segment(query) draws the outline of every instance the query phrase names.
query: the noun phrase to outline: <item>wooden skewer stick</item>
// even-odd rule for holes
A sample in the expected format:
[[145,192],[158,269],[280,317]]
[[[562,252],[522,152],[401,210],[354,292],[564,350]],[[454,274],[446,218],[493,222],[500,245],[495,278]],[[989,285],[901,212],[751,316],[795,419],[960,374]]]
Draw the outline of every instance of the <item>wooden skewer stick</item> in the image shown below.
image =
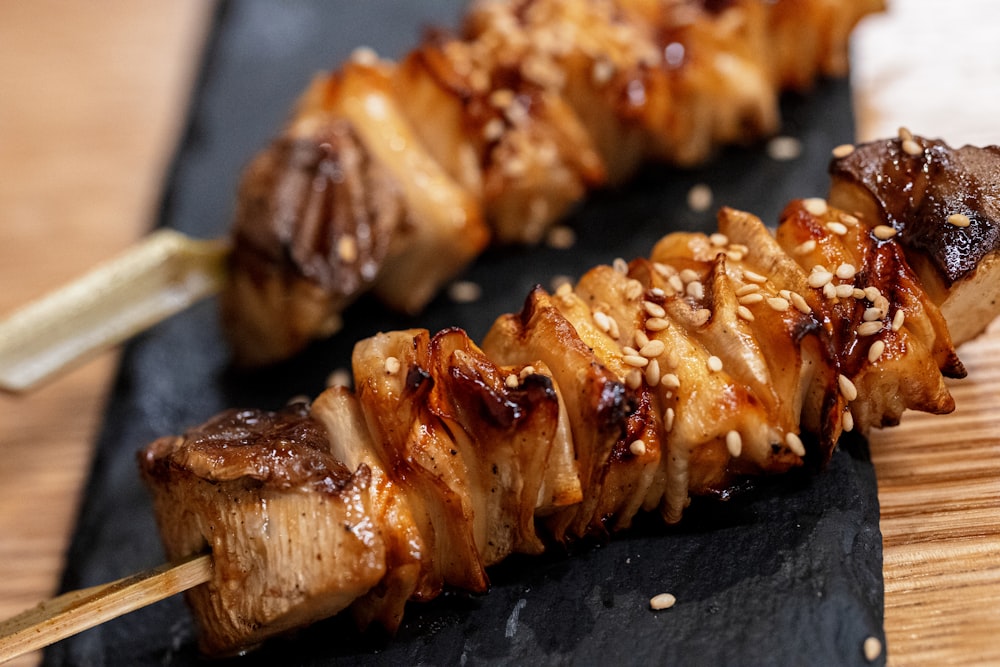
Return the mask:
[[155,232],[132,248],[67,285],[17,311],[0,324],[0,391],[16,393],[26,392],[63,371],[73,367],[218,291],[225,280],[225,261],[229,244],[218,240],[195,240],[173,230],[164,229]]
[[212,573],[212,560],[209,554],[193,555],[180,562],[162,565],[109,583],[66,593],[0,623],[0,662],[5,662],[28,652],[39,649],[110,620],[154,603],[208,581]]

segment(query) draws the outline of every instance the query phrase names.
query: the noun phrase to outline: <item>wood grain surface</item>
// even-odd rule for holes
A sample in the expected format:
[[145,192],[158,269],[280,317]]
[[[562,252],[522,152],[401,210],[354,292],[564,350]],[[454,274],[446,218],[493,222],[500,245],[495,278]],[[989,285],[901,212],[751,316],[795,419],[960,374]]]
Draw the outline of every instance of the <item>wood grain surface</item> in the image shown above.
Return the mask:
[[[128,246],[150,226],[164,172],[179,134],[212,5],[196,0],[161,3],[98,0],[86,4],[36,0],[32,3],[0,2],[0,302],[0,317]],[[1000,325],[960,350],[970,378],[951,383],[959,408],[947,418],[908,414],[899,427],[872,434],[872,449],[879,480],[885,553],[886,623],[890,665],[1000,665]],[[999,143],[1000,135],[1000,50],[994,41],[1000,6],[989,0],[940,3],[929,0],[896,0],[887,14],[867,20],[855,38],[854,90],[859,139],[894,134],[900,125],[956,143]],[[109,353],[28,396],[0,398],[0,619],[50,597],[56,588],[117,356]],[[16,663],[37,664],[37,654]]]

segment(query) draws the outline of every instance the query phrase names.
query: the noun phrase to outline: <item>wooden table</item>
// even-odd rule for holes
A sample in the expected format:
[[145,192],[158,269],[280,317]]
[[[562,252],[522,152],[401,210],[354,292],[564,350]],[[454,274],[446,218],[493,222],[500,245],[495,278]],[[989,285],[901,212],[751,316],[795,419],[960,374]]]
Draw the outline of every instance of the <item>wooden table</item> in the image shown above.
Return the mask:
[[[0,317],[129,245],[149,227],[166,166],[176,143],[211,8],[199,0],[147,3],[102,0],[84,4],[38,1],[0,5]],[[1000,361],[1000,326],[961,350],[971,378],[953,385],[959,409],[947,418],[909,415],[900,427],[873,434],[872,442],[879,481],[885,551],[886,623],[891,665],[1000,664]],[[992,0],[939,3],[932,0],[897,0],[888,15],[868,20],[856,37],[854,82],[860,139],[894,134],[899,125],[957,142],[1000,143],[1000,50],[993,39],[1000,9]],[[117,357],[109,353],[27,397],[0,397],[0,617],[8,617],[54,592]],[[38,656],[29,656],[18,664],[35,664]]]

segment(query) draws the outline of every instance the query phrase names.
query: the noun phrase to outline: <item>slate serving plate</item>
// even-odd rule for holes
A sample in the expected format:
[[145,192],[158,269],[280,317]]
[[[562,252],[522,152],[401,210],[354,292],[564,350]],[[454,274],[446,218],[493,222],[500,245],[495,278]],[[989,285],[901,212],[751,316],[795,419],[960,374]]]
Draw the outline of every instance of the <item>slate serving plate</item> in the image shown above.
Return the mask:
[[[863,443],[844,444],[822,474],[796,476],[727,504],[697,503],[681,526],[669,528],[641,518],[634,529],[603,544],[585,544],[538,558],[512,558],[491,571],[492,592],[476,598],[454,592],[426,605],[414,605],[396,638],[373,632],[359,637],[343,619],[331,619],[234,662],[238,664],[594,664],[778,665],[867,664],[860,647],[867,636],[882,638],[881,548],[875,478]],[[645,254],[662,234],[679,229],[712,229],[713,214],[692,212],[685,195],[696,182],[710,185],[718,202],[753,211],[771,224],[790,197],[822,196],[827,190],[826,165],[831,147],[853,138],[849,87],[845,81],[824,81],[808,95],[785,98],[783,133],[801,140],[801,157],[775,162],[761,146],[726,150],[702,169],[684,171],[650,166],[625,188],[595,193],[570,217],[578,238],[571,250],[507,248],[488,252],[462,277],[481,284],[484,296],[473,304],[456,304],[443,294],[421,316],[410,318],[386,312],[368,298],[349,309],[345,331],[279,367],[241,376],[230,369],[211,300],[137,337],[127,346],[109,405],[63,581],[64,590],[98,584],[163,562],[149,500],[136,472],[135,451],[159,435],[179,432],[232,405],[276,408],[295,395],[319,393],[330,370],[347,366],[354,341],[380,330],[418,325],[433,330],[458,324],[479,340],[497,315],[518,309],[529,289],[558,275],[578,276],[590,265]],[[315,73],[335,66],[360,44],[396,58],[412,46],[426,24],[456,25],[462,3],[457,0],[369,0],[359,3],[326,3],[319,0],[252,1],[220,5],[183,137],[166,187],[159,223],[202,238],[226,233],[240,169],[279,127],[295,98]],[[181,598],[175,597],[57,644],[45,652],[45,665],[199,665],[193,622]],[[671,609],[653,613],[647,600],[659,592],[672,592],[679,602]]]

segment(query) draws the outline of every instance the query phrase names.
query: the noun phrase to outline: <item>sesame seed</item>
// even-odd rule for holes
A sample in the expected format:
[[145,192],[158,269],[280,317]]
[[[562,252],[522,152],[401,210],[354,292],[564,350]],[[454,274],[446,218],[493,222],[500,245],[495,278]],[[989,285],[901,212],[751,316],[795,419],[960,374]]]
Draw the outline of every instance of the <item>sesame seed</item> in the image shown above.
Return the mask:
[[835,295],[839,298],[848,298],[853,296],[853,292],[854,288],[852,284],[840,284],[835,286]]
[[649,359],[646,358],[637,354],[625,354],[622,359],[626,365],[638,368],[643,368],[649,363]]
[[362,46],[354,49],[350,55],[350,60],[353,62],[361,65],[370,66],[376,65],[379,59],[375,50],[367,46]]
[[750,309],[743,305],[739,305],[737,309],[737,315],[741,318],[749,322],[754,321],[754,316]]
[[860,288],[855,287],[851,295],[857,300],[861,300],[867,297],[864,290]]
[[625,295],[628,300],[634,300],[640,297],[644,290],[642,283],[635,279],[631,279],[626,283],[625,290]]
[[873,306],[873,307],[866,308],[863,314],[863,322],[871,322],[879,320],[883,317],[883,312],[878,308]]
[[532,365],[525,365],[519,373],[519,379],[523,381],[523,380],[537,371]]
[[863,642],[863,650],[864,656],[867,661],[872,662],[879,658],[882,653],[882,642],[876,637],[870,636]]
[[883,323],[880,319],[876,321],[868,321],[864,322],[857,327],[857,333],[861,336],[868,336],[876,334],[881,331],[883,327]]
[[675,409],[668,407],[664,412],[663,419],[664,431],[669,433],[672,429],[674,424],[675,418]]
[[610,318],[609,321],[610,325],[610,329],[607,333],[612,339],[617,340],[620,338],[620,329],[616,319]]
[[806,453],[804,445],[800,437],[795,432],[787,432],[785,438],[785,443],[793,453],[801,457]]
[[835,285],[831,282],[823,285],[822,291],[825,297],[829,299],[833,299],[837,297],[837,290]]
[[769,141],[766,148],[767,153],[770,158],[776,161],[788,161],[796,159],[801,155],[802,149],[802,145],[800,140],[794,137],[788,136],[776,136]]
[[490,141],[496,141],[504,134],[505,125],[501,119],[497,118],[493,118],[484,125],[482,133],[485,140]]
[[869,362],[874,363],[881,357],[885,349],[885,343],[881,340],[876,340],[871,345],[868,352],[868,358]]
[[633,334],[635,341],[635,349],[641,349],[648,344],[650,340],[644,331],[638,328]]
[[680,382],[679,378],[676,374],[672,373],[668,373],[661,376],[660,384],[668,389],[678,389],[680,386]]
[[808,239],[797,246],[793,249],[793,253],[797,255],[804,255],[808,254],[812,252],[816,249],[817,244],[815,239]]
[[914,156],[920,155],[923,151],[923,150],[918,142],[912,139],[907,139],[902,142],[902,150],[909,155]]
[[343,368],[338,368],[329,374],[326,380],[326,387],[348,387],[351,385],[352,377],[350,370]]
[[511,373],[506,376],[505,381],[505,387],[512,389],[518,387],[519,381],[517,375]]
[[356,261],[358,257],[358,248],[356,238],[352,235],[345,235],[340,238],[337,243],[337,254],[340,260],[346,263],[352,263]]
[[659,363],[657,359],[651,359],[651,360],[645,371],[645,379],[648,385],[654,387],[658,385],[661,379]]
[[654,270],[662,277],[666,279],[673,275],[676,275],[677,272],[675,268],[667,264],[660,262],[654,262],[653,265]]
[[968,216],[964,214],[956,213],[957,214],[952,214],[947,217],[947,222],[954,226],[959,227],[967,227],[971,224],[971,220]]
[[641,456],[645,454],[647,450],[645,441],[638,439],[629,444],[629,450],[633,455],[637,456]]
[[790,305],[789,301],[782,297],[774,297],[766,299],[769,307],[776,311],[781,312],[787,311],[789,309]]
[[643,375],[638,369],[632,369],[625,375],[625,383],[628,388],[635,390],[641,386]]
[[897,234],[897,231],[892,227],[885,225],[878,225],[872,229],[872,232],[877,239],[882,240],[888,240]]
[[482,293],[482,289],[479,284],[471,281],[455,281],[449,286],[448,291],[449,298],[454,302],[462,304],[471,303],[480,300]]
[[726,433],[725,440],[726,447],[730,455],[734,458],[736,458],[740,456],[742,449],[742,439],[740,433],[734,430],[732,430]]
[[796,292],[792,292],[790,295],[790,300],[793,306],[803,314],[811,314],[811,308],[802,295]]
[[852,215],[845,213],[841,213],[841,221],[845,224],[849,226],[857,226],[860,222],[858,218]]
[[909,140],[913,140],[913,135],[911,131],[905,126],[901,126],[898,130],[898,136],[901,141]]
[[853,431],[855,424],[854,420],[853,415],[850,411],[845,411],[842,416],[842,428],[845,432],[849,432]]
[[647,330],[654,332],[665,330],[670,325],[666,319],[657,317],[650,317],[645,320],[645,326]]
[[644,357],[650,358],[659,356],[661,354],[665,351],[665,344],[660,340],[653,340],[648,342],[639,350],[639,354]]
[[663,307],[655,303],[648,301],[643,301],[643,309],[649,316],[657,318],[665,318],[666,312]]
[[767,277],[753,271],[747,270],[743,270],[743,277],[752,283],[762,284],[767,281]]
[[557,296],[564,297],[568,296],[572,292],[573,286],[573,281],[572,277],[565,275],[555,275],[550,282],[550,286]]
[[679,274],[680,279],[685,283],[689,283],[700,279],[700,274],[692,269],[683,269]]
[[688,296],[699,300],[704,298],[704,289],[703,284],[699,281],[693,281],[688,284],[686,290]]
[[866,286],[864,290],[865,297],[874,303],[881,295],[880,291],[877,287],[873,286]]
[[392,375],[400,371],[401,365],[399,359],[393,356],[390,356],[385,359],[384,364],[384,369],[386,373]]
[[725,247],[730,242],[727,236],[721,233],[716,232],[709,236],[709,240],[710,244],[716,247]]
[[836,221],[831,221],[826,223],[825,228],[833,234],[840,236],[843,236],[847,234],[848,230],[847,226],[840,222]]
[[627,275],[628,271],[628,263],[622,258],[618,257],[613,260],[612,265],[613,269],[618,273]]
[[893,317],[891,325],[892,331],[897,332],[901,329],[904,323],[905,319],[905,314],[903,310],[897,310]]
[[756,284],[751,283],[742,286],[734,292],[737,297],[747,296],[746,295],[760,291],[760,286]]
[[634,347],[625,345],[622,348],[623,355],[638,355],[638,350]]
[[849,280],[855,277],[857,270],[852,264],[846,263],[842,263],[837,268],[835,272],[837,277],[845,280]]
[[572,228],[565,225],[557,225],[550,228],[546,235],[546,243],[548,247],[555,249],[570,249],[576,242],[576,233]]
[[592,316],[595,324],[600,330],[606,333],[611,329],[610,317],[606,313],[599,311],[595,311]]
[[846,143],[848,144],[842,144],[837,146],[833,149],[832,154],[834,158],[841,159],[846,157],[852,154],[855,150],[855,146],[852,144]]
[[711,311],[705,308],[701,308],[694,312],[692,319],[692,323],[696,326],[701,326],[707,323],[711,317]]
[[838,386],[841,393],[848,401],[852,401],[856,399],[858,395],[857,389],[853,382],[849,378],[842,374],[838,374]]
[[809,198],[804,200],[803,201],[803,208],[809,213],[814,216],[824,216],[828,211],[828,204],[823,198]]
[[765,298],[763,294],[758,292],[745,295],[746,296],[739,297],[738,302],[742,305],[752,305],[758,303],[763,302]]
[[684,284],[682,280],[679,276],[675,274],[669,277],[667,282],[670,287],[676,292],[684,292],[685,288]]
[[675,605],[676,601],[675,596],[669,593],[662,593],[655,596],[650,599],[650,607],[654,610],[662,610],[667,609]]
[[687,195],[687,203],[689,208],[695,212],[704,212],[711,208],[713,200],[713,193],[711,189],[707,184],[700,183],[691,187]]
[[707,361],[707,365],[710,371],[717,372],[721,371],[723,368],[723,361],[718,357],[712,354]]
[[830,283],[834,276],[831,272],[823,270],[813,270],[807,278],[807,282],[810,287],[817,288],[821,288]]
[[665,291],[661,288],[657,287],[654,287],[649,290],[649,293],[653,296],[659,298],[664,298],[666,295]]

